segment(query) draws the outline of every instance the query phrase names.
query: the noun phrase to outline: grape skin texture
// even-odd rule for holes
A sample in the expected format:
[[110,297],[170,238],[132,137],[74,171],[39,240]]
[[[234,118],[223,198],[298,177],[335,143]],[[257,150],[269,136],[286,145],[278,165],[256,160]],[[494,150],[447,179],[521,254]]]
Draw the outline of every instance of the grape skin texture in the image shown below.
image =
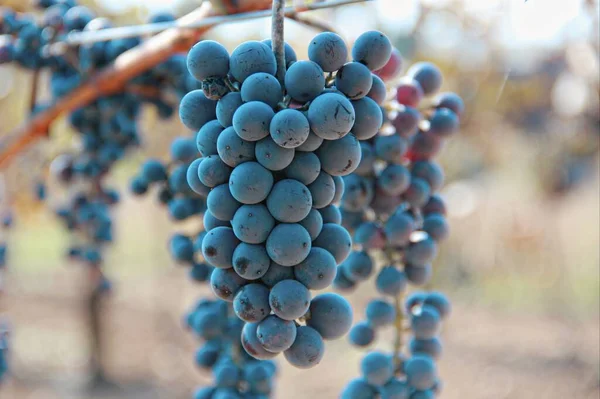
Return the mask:
[[310,317],[307,321],[307,325],[315,329],[320,334],[323,339],[328,340],[337,339],[346,334],[350,329],[352,324],[353,316],[352,308],[345,298],[337,294],[331,293],[326,293],[317,296],[312,301],[310,305]]
[[301,326],[297,328],[297,335],[293,345],[288,350],[284,352],[284,356],[289,363],[298,368],[305,369],[311,368],[319,364],[323,357],[325,352],[324,343],[322,338],[317,331],[307,326]]
[[319,96],[311,102],[308,112],[308,119],[310,123],[310,127],[316,135],[326,140],[336,140],[343,137],[348,134],[354,125],[355,117],[354,109],[350,101],[344,96],[334,93],[326,93]]
[[308,52],[309,59],[321,66],[322,69],[326,72],[333,72],[342,67],[347,60],[348,54],[348,50],[342,38],[338,35],[332,32],[323,32],[314,37],[309,45]]
[[311,238],[306,229],[299,224],[294,224],[282,223],[274,227],[267,240],[266,246],[268,254],[273,261],[283,266],[293,266],[303,261],[308,255],[311,248]]
[[232,52],[230,59],[230,73],[237,81],[243,83],[246,78],[255,73],[264,72],[273,75],[276,73],[276,60],[271,48],[263,43],[255,41],[249,41],[241,44]]
[[276,183],[273,187],[267,199],[267,207],[275,219],[281,222],[292,223],[299,222],[308,216],[313,204],[311,195],[308,188],[298,181],[291,179],[285,179]]
[[390,59],[392,52],[392,45],[386,35],[376,31],[371,31],[363,33],[359,36],[354,44],[352,52],[352,56],[354,60],[362,63],[367,66],[370,70],[377,70],[384,67]]
[[370,92],[373,82],[372,74],[366,66],[357,62],[349,62],[342,67],[337,73],[335,79],[335,84],[336,88],[347,96],[350,100],[357,100],[366,96]]
[[187,62],[187,66],[189,71],[197,80],[201,81],[209,77],[226,77],[229,70],[229,54],[225,48],[220,43],[210,40],[203,40],[192,47],[188,53]]
[[332,283],[335,277],[337,268],[335,258],[327,251],[321,248],[313,247],[304,261],[300,263],[293,268],[295,278],[303,284],[309,289],[314,290],[318,290],[326,288]]
[[264,348],[270,352],[278,353],[286,350],[290,348],[296,338],[297,329],[294,321],[290,321],[284,320],[274,315],[270,315],[258,325],[257,332],[257,336],[259,341]]
[[304,103],[314,99],[322,92],[325,87],[325,79],[323,71],[317,63],[310,61],[298,61],[291,65],[287,71],[285,77],[285,87],[288,94],[295,100]]
[[311,295],[308,289],[298,281],[294,280],[283,280],[270,289],[269,302],[273,313],[282,319],[292,321],[297,319],[305,314],[309,308],[311,301]]

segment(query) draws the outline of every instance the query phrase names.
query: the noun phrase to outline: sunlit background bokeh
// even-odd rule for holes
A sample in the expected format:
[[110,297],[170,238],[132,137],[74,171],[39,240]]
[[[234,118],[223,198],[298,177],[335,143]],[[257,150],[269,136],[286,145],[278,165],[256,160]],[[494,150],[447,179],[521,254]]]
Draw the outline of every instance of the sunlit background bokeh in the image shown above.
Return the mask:
[[[593,0],[380,0],[370,3],[311,13],[335,25],[350,44],[364,30],[378,29],[386,33],[403,54],[406,65],[425,59],[438,63],[445,75],[444,90],[454,90],[464,98],[467,108],[460,134],[449,143],[439,159],[447,173],[446,197],[452,234],[435,263],[435,286],[449,293],[455,303],[455,311],[444,332],[446,351],[440,367],[445,384],[443,398],[530,399],[598,398],[600,382],[599,362],[600,260],[598,149],[600,137],[599,1]],[[2,305],[12,321],[14,377],[0,397],[26,399],[84,398],[76,388],[85,377],[88,355],[82,299],[82,269],[64,259],[70,238],[55,219],[51,208],[61,200],[61,190],[50,183],[48,204],[38,204],[33,197],[33,181],[47,174],[47,160],[78,143],[63,120],[52,127],[52,140],[39,142],[17,158],[5,172],[5,179],[16,214],[16,228],[8,238],[10,251],[6,298]],[[109,321],[107,359],[111,376],[123,384],[122,393],[101,398],[185,398],[192,387],[208,379],[192,367],[193,340],[181,330],[180,314],[203,292],[187,281],[184,270],[175,268],[167,253],[167,239],[174,228],[152,197],[140,200],[125,194],[116,216],[117,241],[108,254],[106,269],[116,286],[105,312]],[[320,368],[302,372],[283,367],[276,397],[281,399],[334,398],[348,380],[356,375],[360,353],[341,340],[330,345]],[[152,109],[144,113],[144,146],[120,165],[111,181],[125,192],[130,178],[147,155],[166,158],[171,138],[189,134],[177,120],[159,122]],[[83,2],[122,25],[139,23],[155,12],[168,10],[179,16],[197,6],[201,0],[102,0]],[[10,65],[0,65],[0,134],[6,134],[26,117],[31,74]],[[268,19],[219,26],[206,35],[233,49],[240,41],[268,37],[270,30]],[[286,39],[296,48],[300,59],[306,57],[307,44],[316,31],[290,21],[286,26]],[[350,297],[359,315],[373,293],[363,289]],[[25,0],[0,1],[26,10]]]

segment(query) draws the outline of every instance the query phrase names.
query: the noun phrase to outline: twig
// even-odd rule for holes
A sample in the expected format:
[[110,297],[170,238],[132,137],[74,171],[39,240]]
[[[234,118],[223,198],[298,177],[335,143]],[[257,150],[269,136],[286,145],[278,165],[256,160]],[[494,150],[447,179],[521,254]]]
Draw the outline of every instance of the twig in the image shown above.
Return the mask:
[[146,98],[161,98],[161,93],[160,89],[151,86],[135,85],[127,85],[125,89],[126,92],[134,94],[139,95]]
[[[65,44],[71,46],[131,37],[136,37],[155,34],[167,30],[175,28],[192,30],[212,27],[218,25],[233,22],[238,22],[268,17],[272,15],[272,10],[264,10],[264,6],[254,8],[254,12],[249,12],[232,15],[216,15],[190,23],[182,23],[181,19],[175,21],[145,24],[106,29],[95,31],[88,31],[74,32],[70,33],[64,41],[55,43],[55,46],[64,48]],[[287,17],[295,14],[313,10],[332,8],[346,5],[374,1],[372,0],[332,0],[319,3],[314,3],[285,7],[284,12]],[[265,1],[261,0],[261,5],[264,5]]]
[[281,85],[282,89],[284,86],[284,82],[286,70],[284,42],[284,23],[285,17],[284,0],[273,0],[272,11],[271,31],[272,47],[271,45],[276,61],[277,67],[276,76]]
[[31,113],[33,113],[34,112],[37,101],[38,92],[39,74],[39,69],[35,69],[33,72],[32,77],[32,81],[29,102],[29,108]]
[[403,294],[400,294],[395,297],[394,301],[394,305],[396,312],[396,317],[394,326],[395,328],[395,338],[393,351],[393,355],[394,369],[398,369],[400,365],[400,357],[403,345],[404,345],[403,339],[404,329],[404,315],[403,298]]
[[327,32],[332,32],[337,34],[342,37],[343,37],[333,24],[330,24],[329,22],[309,17],[310,16],[303,15],[296,13],[292,13],[294,14],[287,15],[288,18],[308,27],[310,27],[320,31]]

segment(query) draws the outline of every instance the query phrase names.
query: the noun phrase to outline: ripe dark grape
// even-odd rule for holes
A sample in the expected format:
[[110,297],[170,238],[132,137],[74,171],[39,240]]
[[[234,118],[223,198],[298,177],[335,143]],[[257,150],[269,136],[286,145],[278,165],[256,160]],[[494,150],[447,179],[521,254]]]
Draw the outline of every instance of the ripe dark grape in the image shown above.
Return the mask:
[[303,261],[309,254],[311,247],[311,238],[307,230],[299,224],[291,223],[283,223],[274,227],[269,236],[266,243],[267,252],[272,260],[277,263],[284,266],[293,266]]
[[187,58],[187,67],[192,76],[200,81],[210,77],[226,77],[229,70],[229,53],[220,43],[210,40],[203,40],[192,47],[189,52]]
[[396,312],[394,308],[391,304],[386,301],[382,300],[373,300],[367,305],[366,312],[366,316],[368,321],[374,328],[378,328],[386,326],[393,324],[396,318]]
[[232,268],[228,269],[223,269],[217,268],[211,273],[210,283],[213,293],[219,298],[225,301],[233,302],[235,294],[248,282],[238,275]]
[[[233,118],[238,108],[240,108],[244,103],[242,100],[241,94],[238,92],[230,92],[225,95],[218,100],[216,107],[216,116],[219,123],[222,127],[229,127],[233,125]],[[202,155],[202,151],[199,148],[199,150]],[[245,137],[239,136],[243,138]]]
[[308,52],[309,59],[319,65],[326,72],[333,72],[338,70],[346,63],[348,55],[348,50],[342,38],[338,35],[332,32],[323,32],[314,37],[309,45]]
[[312,240],[316,239],[320,233],[322,229],[323,223],[323,219],[319,211],[313,208],[310,211],[306,217],[299,222],[299,224],[306,229],[310,236]]
[[269,126],[275,114],[270,106],[264,103],[257,101],[252,101],[239,106],[233,115],[232,123],[237,134],[243,139],[250,141],[256,141],[264,138],[269,135]]
[[338,294],[330,293],[327,293],[316,296],[310,303],[310,317],[306,320],[307,325],[316,330],[324,340],[333,339],[337,339],[344,335],[349,331],[352,324],[352,320],[353,316],[351,307],[347,300]]
[[231,222],[233,230],[237,238],[244,242],[254,244],[259,244],[266,241],[275,225],[275,221],[265,205],[260,204],[254,205],[242,205],[236,212]]
[[293,267],[294,277],[309,289],[314,290],[319,290],[328,287],[334,280],[336,273],[336,262],[334,257],[327,251],[321,248],[315,247],[310,249],[310,252],[306,259]]
[[270,315],[258,324],[257,331],[257,336],[258,340],[264,348],[270,352],[279,353],[284,351],[290,348],[296,339],[297,329],[294,322],[282,319],[275,315]]
[[241,87],[241,97],[243,102],[259,101],[265,103],[274,109],[282,99],[282,91],[281,86],[277,79],[272,75],[264,72],[260,72],[249,76],[244,82]]
[[336,75],[335,82],[335,87],[349,98],[353,100],[357,100],[366,96],[372,88],[373,80],[370,70],[364,65],[357,62],[349,62],[339,69]]
[[256,204],[266,199],[273,185],[273,174],[258,163],[254,162],[246,162],[234,168],[229,178],[229,186],[232,194],[235,199],[244,204]]
[[271,262],[269,257],[263,245],[251,244],[241,242],[236,248],[233,253],[232,261],[234,269],[239,275],[247,280],[256,280],[261,278],[269,269]]
[[216,102],[206,97],[202,90],[194,90],[185,95],[181,101],[179,109],[179,115],[181,120],[185,126],[194,131],[198,131],[208,122],[216,118]]
[[442,84],[442,74],[438,67],[431,63],[427,62],[422,62],[415,64],[408,70],[407,75],[411,77],[418,82],[423,90],[424,95],[427,96],[431,95],[438,91]]
[[295,150],[292,148],[286,148],[279,146],[270,136],[264,138],[256,143],[255,152],[256,160],[264,167],[272,171],[279,171],[284,169],[290,165],[294,158]]
[[250,41],[241,44],[233,51],[230,57],[230,73],[238,82],[242,82],[251,75],[260,72],[262,72],[274,75],[276,71],[276,61],[270,47],[263,43],[255,41]]
[[269,301],[273,313],[284,320],[294,320],[304,315],[307,311],[311,302],[311,295],[308,289],[298,281],[294,280],[283,280],[272,287],[270,292]]
[[384,67],[390,59],[392,52],[392,45],[386,35],[376,31],[371,31],[363,33],[359,36],[353,46],[352,55],[353,59],[367,66],[371,70],[377,70]]
[[351,102],[347,98],[342,95],[334,93],[326,93],[319,96],[311,102],[308,112],[308,118],[312,131],[318,136],[326,140],[336,140],[343,137],[348,134],[354,125],[355,115]]
[[279,111],[272,119],[270,125],[270,133],[271,137],[280,147],[287,148],[295,148],[303,144],[308,137],[310,130],[310,125],[308,120],[301,111],[290,109]]
[[422,99],[424,95],[423,90],[420,85],[416,80],[412,79],[404,79],[398,84],[396,91],[396,99],[399,103],[408,107],[417,108]]
[[236,212],[241,205],[231,194],[228,184],[223,184],[213,188],[208,194],[206,201],[208,211],[220,220],[227,221],[232,220]]
[[294,155],[291,163],[285,168],[284,172],[287,177],[298,181],[305,185],[308,185],[315,181],[319,176],[321,169],[321,164],[318,156],[311,152],[299,152]]
[[361,158],[361,150],[359,142],[354,135],[349,134],[337,140],[329,140],[324,142],[316,152],[321,162],[322,169],[333,176],[345,176],[351,173],[357,168]]
[[298,368],[304,369],[311,368],[319,364],[323,357],[325,352],[324,343],[322,338],[317,331],[310,327],[306,326],[301,326],[297,328],[297,334],[294,343],[289,349],[284,352],[284,356],[289,363]]
[[359,140],[367,140],[375,136],[381,127],[383,122],[383,117],[381,109],[377,103],[372,99],[368,97],[365,97],[351,102],[355,112],[355,121],[352,132]]
[[353,346],[364,347],[368,346],[374,342],[375,336],[375,330],[371,324],[363,321],[356,324],[352,327],[349,333],[349,339]]
[[325,87],[325,78],[323,70],[317,63],[310,61],[299,61],[292,64],[287,71],[285,78],[285,87],[288,94],[295,100],[302,103],[313,100],[322,92]]
[[314,242],[313,245],[324,249],[331,253],[334,257],[338,265],[347,258],[350,252],[352,243],[351,242],[351,238],[348,232],[341,226],[332,223],[328,223],[323,225],[322,231]]
[[237,316],[244,321],[250,323],[260,322],[269,315],[270,311],[269,300],[269,290],[265,285],[252,283],[241,287],[235,295],[233,302],[233,307]]
[[205,259],[213,266],[225,269],[233,267],[233,255],[234,251],[240,242],[236,237],[232,229],[228,227],[221,226],[210,230],[203,240],[202,247],[202,253]]

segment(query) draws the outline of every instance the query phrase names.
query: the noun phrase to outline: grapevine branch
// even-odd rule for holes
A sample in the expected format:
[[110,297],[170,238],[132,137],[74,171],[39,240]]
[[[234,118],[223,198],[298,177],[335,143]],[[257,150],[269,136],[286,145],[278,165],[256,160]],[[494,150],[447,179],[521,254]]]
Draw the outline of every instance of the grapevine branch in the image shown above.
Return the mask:
[[277,64],[276,76],[282,87],[283,87],[286,70],[284,40],[284,21],[285,17],[284,0],[274,0],[272,7],[272,21],[271,28],[272,48]]
[[[228,16],[219,15],[211,6],[209,2],[204,2],[202,6],[176,21],[168,30],[165,26],[161,27],[162,32],[121,55],[110,65],[100,71],[81,85],[46,109],[37,113],[7,136],[0,145],[0,168],[5,166],[9,161],[31,144],[44,137],[48,136],[50,124],[61,115],[86,105],[98,98],[120,92],[130,80],[165,60],[174,53],[187,51],[209,28],[222,23],[268,17],[271,13],[269,9],[270,0],[257,0],[244,3],[244,9],[227,6],[227,11],[242,13]],[[283,8],[286,15],[362,2],[372,0],[331,0],[321,3],[313,3],[300,6]],[[137,36],[136,27],[128,27],[127,36],[122,31],[117,35],[102,38],[102,40],[110,40],[120,37]],[[89,36],[83,43],[98,41]],[[108,29],[99,32],[112,31]]]

